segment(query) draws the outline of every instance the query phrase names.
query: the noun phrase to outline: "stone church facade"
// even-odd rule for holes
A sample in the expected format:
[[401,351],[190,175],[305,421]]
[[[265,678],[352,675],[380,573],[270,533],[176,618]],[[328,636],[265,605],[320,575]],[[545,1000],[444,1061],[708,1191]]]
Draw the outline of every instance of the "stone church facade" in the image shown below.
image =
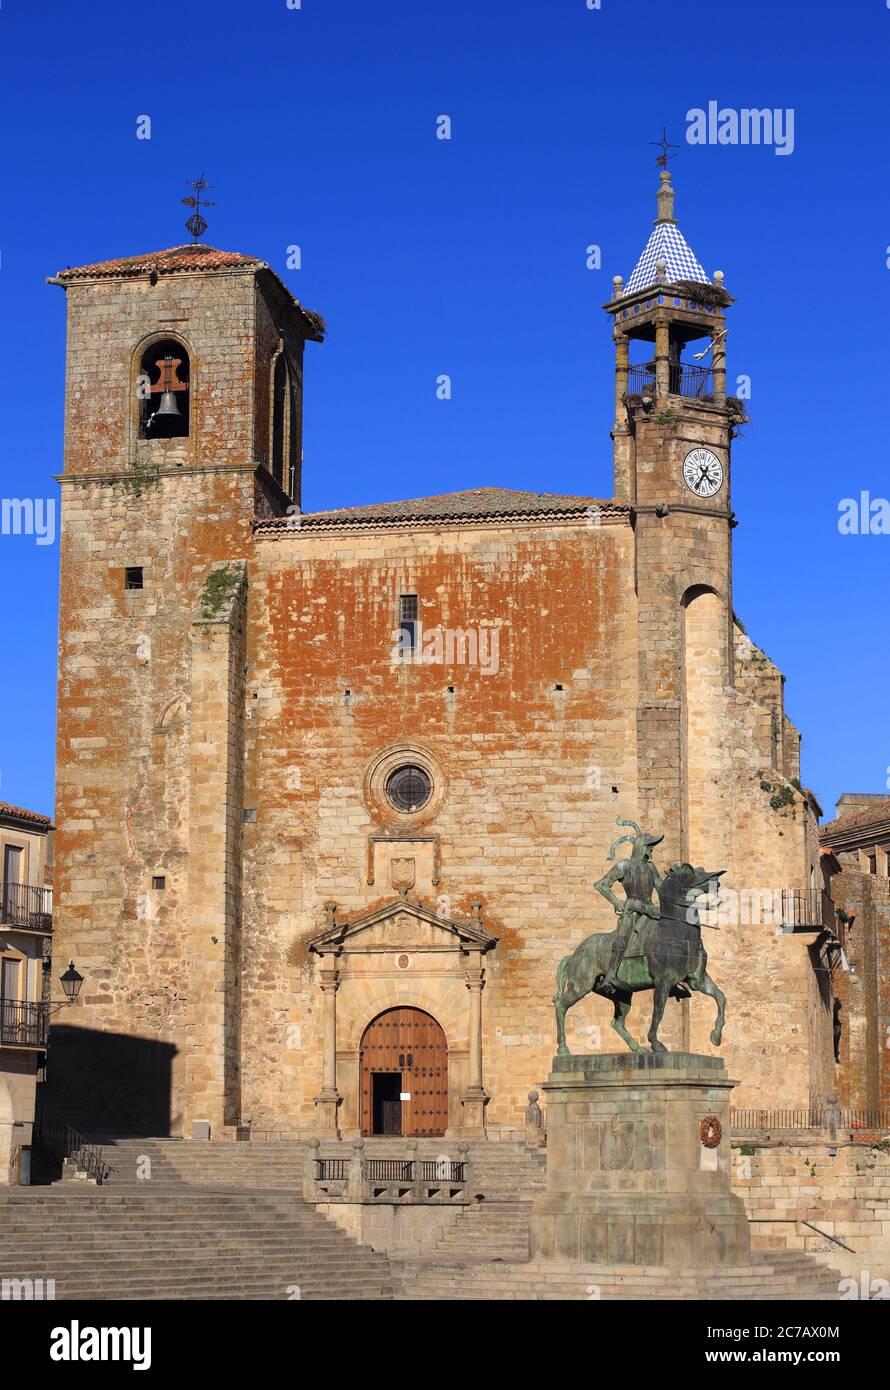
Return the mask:
[[[740,1106],[810,1106],[832,1093],[832,985],[824,948],[834,920],[820,866],[816,801],[799,783],[799,735],[785,713],[782,675],[733,620],[731,449],[745,406],[726,392],[727,289],[700,266],[676,225],[670,179],[664,173],[650,241],[627,284],[617,278],[607,311],[615,346],[614,497],[601,499],[492,488],[312,514],[299,511],[304,345],[323,341],[324,322],[297,302],[264,261],[198,244],[60,272],[69,310],[62,530],[58,751],[56,951],[85,974],[80,1001],[54,1032],[49,1083],[75,1120],[156,1133],[232,1133],[237,1125],[288,1133],[502,1135],[520,1129],[528,1090],[546,1076],[555,1046],[552,1001],[557,962],[591,931],[613,929],[615,916],[594,890],[621,817],[666,834],[655,860],[723,868],[730,909],[706,935],[711,973],[729,998],[724,1054]],[[670,1002],[662,1035],[669,1046],[711,1053],[712,1000]],[[573,1051],[614,1051],[609,1002],[588,998],[568,1016]],[[630,1012],[631,1031],[644,1038],[652,999],[646,995]],[[688,356],[689,343],[711,348],[707,366]]]

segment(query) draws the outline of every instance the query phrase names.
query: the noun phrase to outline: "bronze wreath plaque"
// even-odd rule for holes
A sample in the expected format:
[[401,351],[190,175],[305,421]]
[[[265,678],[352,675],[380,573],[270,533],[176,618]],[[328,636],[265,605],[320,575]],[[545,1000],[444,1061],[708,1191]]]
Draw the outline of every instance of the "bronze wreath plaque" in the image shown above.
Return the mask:
[[702,1145],[707,1148],[716,1148],[720,1144],[722,1137],[722,1126],[718,1117],[714,1115],[708,1115],[700,1122],[700,1136]]

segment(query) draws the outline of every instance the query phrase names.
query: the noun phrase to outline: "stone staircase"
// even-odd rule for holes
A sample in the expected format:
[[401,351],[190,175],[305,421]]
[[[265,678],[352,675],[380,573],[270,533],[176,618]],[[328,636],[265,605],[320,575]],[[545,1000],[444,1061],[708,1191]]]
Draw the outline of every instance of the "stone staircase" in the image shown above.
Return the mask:
[[[302,1193],[305,1161],[310,1151],[308,1141],[293,1140],[230,1142],[192,1142],[174,1138],[136,1139],[126,1137],[104,1143],[103,1156],[112,1169],[108,1185],[115,1190],[134,1185],[143,1188],[146,1180],[159,1188],[182,1183],[200,1187],[275,1190]],[[513,1199],[536,1194],[547,1185],[544,1153],[523,1144],[472,1141],[468,1147],[473,1191],[486,1199]],[[406,1140],[366,1139],[365,1152],[369,1158],[405,1158]],[[457,1159],[456,1145],[440,1139],[418,1140],[418,1156],[430,1160],[444,1154]],[[347,1158],[352,1154],[351,1143],[326,1142],[319,1149],[321,1156]]]
[[784,1255],[755,1256],[750,1267],[706,1269],[691,1271],[659,1268],[518,1263],[480,1259],[474,1261],[432,1256],[424,1259],[391,1258],[397,1300],[425,1301],[500,1300],[562,1300],[836,1301],[839,1297],[837,1272],[803,1255]]
[[301,1196],[307,1145],[295,1140],[268,1142],[191,1142],[176,1138],[148,1139],[122,1138],[103,1144],[103,1156],[112,1169],[108,1184],[109,1190],[160,1188],[183,1186],[228,1190],[242,1189],[285,1192]]
[[122,1185],[121,1190],[71,1182],[43,1188],[0,1189],[0,1279],[54,1279],[56,1299],[303,1299],[390,1299],[393,1292],[388,1258],[356,1243],[297,1196],[277,1192],[204,1190],[171,1180],[163,1180]]
[[529,1225],[531,1202],[493,1200],[462,1208],[456,1214],[452,1224],[430,1252],[435,1257],[443,1256],[459,1259],[477,1259],[525,1262],[529,1256]]
[[[293,1140],[200,1143],[181,1140],[120,1137],[103,1145],[112,1173],[106,1186],[70,1181],[42,1188],[0,1190],[0,1279],[54,1279],[56,1299],[307,1299],[436,1300],[739,1299],[828,1301],[838,1298],[838,1272],[804,1253],[755,1255],[750,1268],[666,1271],[656,1268],[549,1265],[528,1262],[531,1199],[545,1187],[545,1154],[520,1143],[474,1141],[469,1145],[474,1201],[455,1210],[436,1244],[419,1256],[386,1256],[358,1243],[301,1197],[308,1142]],[[364,1147],[368,1157],[405,1157],[404,1140],[369,1139]],[[441,1140],[418,1140],[419,1157],[456,1156],[456,1147]],[[322,1156],[349,1156],[351,1144],[322,1143]]]

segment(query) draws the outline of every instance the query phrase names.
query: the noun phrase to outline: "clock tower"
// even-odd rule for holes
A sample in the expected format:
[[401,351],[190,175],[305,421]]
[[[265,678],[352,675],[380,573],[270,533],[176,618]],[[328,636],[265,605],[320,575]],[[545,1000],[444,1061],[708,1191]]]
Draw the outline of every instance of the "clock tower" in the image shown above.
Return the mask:
[[703,704],[733,683],[733,620],[732,615],[730,465],[731,441],[745,413],[740,402],[726,395],[726,310],[733,302],[718,270],[709,278],[676,224],[670,172],[662,167],[654,228],[628,282],[615,276],[613,297],[605,307],[612,319],[616,356],[615,419],[613,432],[615,497],[631,505],[635,532],[635,581],[638,606],[638,687],[637,732],[640,813],[645,823],[666,830],[665,859],[689,858],[701,851],[694,804],[700,774],[718,786],[718,765],[702,769]]

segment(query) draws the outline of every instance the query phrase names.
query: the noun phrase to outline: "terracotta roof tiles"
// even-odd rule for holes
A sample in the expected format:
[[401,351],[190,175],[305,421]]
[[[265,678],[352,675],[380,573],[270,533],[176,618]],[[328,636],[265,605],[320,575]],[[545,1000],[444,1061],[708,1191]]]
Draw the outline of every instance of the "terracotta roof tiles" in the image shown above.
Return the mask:
[[50,817],[4,802],[0,802],[0,818],[8,817],[29,822],[49,828],[52,823]]
[[[497,487],[484,487],[437,495],[301,514],[298,519],[299,529],[323,529],[330,526],[357,524],[409,523],[415,521],[505,518],[526,515],[575,515],[581,517],[590,512],[592,525],[601,516],[623,517],[629,514],[628,505],[584,496],[542,493]],[[293,517],[260,521],[255,528],[262,533],[296,529]]]
[[179,247],[103,261],[78,267],[68,267],[57,274],[56,279],[64,283],[79,279],[112,278],[129,278],[149,274],[153,269],[159,274],[221,270],[233,268],[248,269],[259,269],[268,267],[265,261],[237,252],[226,252],[201,243],[190,243]]
[[887,822],[890,818],[890,798],[886,798],[861,810],[838,817],[820,828],[820,838],[866,830],[870,828]]

